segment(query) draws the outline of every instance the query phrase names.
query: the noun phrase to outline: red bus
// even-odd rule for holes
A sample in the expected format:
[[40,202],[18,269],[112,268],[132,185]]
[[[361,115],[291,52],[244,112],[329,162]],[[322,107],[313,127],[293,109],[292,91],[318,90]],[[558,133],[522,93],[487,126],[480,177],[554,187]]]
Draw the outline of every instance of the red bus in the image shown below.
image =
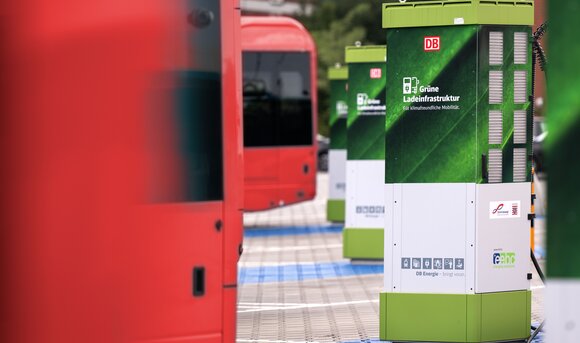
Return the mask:
[[243,192],[243,150],[241,130],[241,52],[239,44],[239,0],[191,0],[185,8],[160,0],[99,0],[23,0],[0,4],[1,11],[11,15],[0,27],[1,111],[0,157],[2,161],[2,236],[0,254],[2,319],[0,341],[18,343],[191,342],[234,343],[236,326],[237,262],[241,251]]
[[292,18],[282,17],[242,17],[242,46],[244,118],[245,199],[244,208],[249,211],[262,210],[313,199],[316,192],[317,148],[316,136],[317,128],[317,58],[315,44],[311,36],[301,24]]

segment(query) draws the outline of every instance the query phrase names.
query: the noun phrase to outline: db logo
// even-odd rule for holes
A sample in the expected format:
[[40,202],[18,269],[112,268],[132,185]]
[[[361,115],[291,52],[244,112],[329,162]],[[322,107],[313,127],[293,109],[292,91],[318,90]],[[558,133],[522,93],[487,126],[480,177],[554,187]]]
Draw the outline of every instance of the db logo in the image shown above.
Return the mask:
[[440,49],[440,37],[438,36],[434,36],[430,37],[425,37],[424,40],[424,51],[428,52],[431,51],[439,51]]
[[380,79],[382,76],[382,72],[381,68],[374,68],[370,69],[370,78],[373,79]]

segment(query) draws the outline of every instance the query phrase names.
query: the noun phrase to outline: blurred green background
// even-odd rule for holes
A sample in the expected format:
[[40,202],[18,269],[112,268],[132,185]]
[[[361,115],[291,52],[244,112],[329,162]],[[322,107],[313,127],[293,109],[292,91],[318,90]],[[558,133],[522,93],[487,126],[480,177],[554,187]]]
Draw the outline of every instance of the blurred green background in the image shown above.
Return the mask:
[[386,44],[386,35],[381,26],[381,1],[373,0],[319,0],[313,1],[303,0],[304,4],[314,4],[312,11],[309,15],[298,15],[294,17],[303,23],[315,39],[318,50],[318,59],[319,133],[325,136],[329,137],[329,83],[327,79],[327,68],[338,63],[344,64],[344,46],[352,45],[359,40],[363,45],[378,44]]

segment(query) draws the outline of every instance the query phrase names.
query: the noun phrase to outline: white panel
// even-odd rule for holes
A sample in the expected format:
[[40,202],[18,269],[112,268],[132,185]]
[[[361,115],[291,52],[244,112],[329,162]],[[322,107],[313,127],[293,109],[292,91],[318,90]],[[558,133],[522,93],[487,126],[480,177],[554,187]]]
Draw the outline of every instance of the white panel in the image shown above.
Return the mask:
[[516,110],[514,113],[514,144],[527,144],[527,112],[524,110]]
[[503,65],[503,32],[490,32],[489,37],[489,65]]
[[489,144],[501,144],[503,137],[503,120],[501,111],[494,110],[489,112]]
[[397,216],[395,212],[395,233],[399,224],[401,230],[401,242],[394,241],[401,249],[401,258],[397,261],[393,261],[394,279],[400,274],[400,284],[399,291],[407,293],[435,293],[462,294],[471,292],[467,288],[466,275],[473,275],[473,264],[466,264],[468,250],[467,237],[474,237],[473,233],[467,235],[467,230],[474,230],[474,224],[466,225],[469,220],[473,220],[474,214],[467,214],[475,209],[470,204],[469,194],[475,194],[474,190],[467,191],[470,187],[475,189],[475,184],[458,184],[402,184],[400,222],[397,221]]
[[514,32],[514,64],[527,64],[528,48],[528,41],[530,38],[527,32]]
[[345,198],[346,176],[346,167],[347,151],[343,149],[339,150],[335,149],[331,149],[328,156],[329,160],[329,199],[344,200]]
[[[476,293],[501,292],[529,289],[530,283],[526,276],[530,270],[530,222],[527,217],[530,212],[531,183],[505,183],[503,184],[485,184],[477,185],[476,234]],[[498,210],[506,215],[498,218]],[[492,202],[494,209],[490,206]],[[495,206],[498,202],[500,206]]]
[[347,182],[348,186],[346,192],[346,210],[345,227],[350,228],[384,228],[384,192],[380,191],[384,188],[385,163],[384,160],[347,160]]
[[498,149],[489,149],[488,164],[488,183],[501,183],[502,181],[503,166],[502,161],[502,150]]
[[[467,206],[465,228],[466,226],[466,239],[465,266],[475,266],[476,236],[476,185],[468,184],[466,188],[466,200]],[[465,284],[466,293],[475,294],[475,268],[466,268],[465,271],[466,275]]]
[[[402,205],[402,184],[394,184],[393,188],[393,260],[391,261],[393,272],[393,292],[401,292],[401,272],[400,274],[402,251]],[[395,241],[399,244],[394,245]]]
[[527,72],[522,70],[517,70],[519,71],[514,71],[514,104],[523,104],[527,102]]
[[515,148],[514,151],[513,179],[514,182],[525,182],[527,175],[527,148]]
[[385,210],[384,243],[384,292],[393,292],[393,235],[394,214],[394,184],[387,184],[384,186],[385,198]]
[[577,343],[580,336],[580,297],[577,295],[580,294],[580,280],[576,279],[548,279],[546,291],[546,317],[550,319],[546,322],[546,342],[569,343]]
[[489,104],[501,104],[503,101],[503,71],[489,71]]

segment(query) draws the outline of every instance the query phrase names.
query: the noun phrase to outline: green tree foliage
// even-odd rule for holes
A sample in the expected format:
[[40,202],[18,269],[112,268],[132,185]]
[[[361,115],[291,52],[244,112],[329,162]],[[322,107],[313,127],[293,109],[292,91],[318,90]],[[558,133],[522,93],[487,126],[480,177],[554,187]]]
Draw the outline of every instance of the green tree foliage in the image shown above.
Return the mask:
[[372,0],[321,0],[312,2],[316,7],[312,15],[298,18],[310,32],[316,42],[318,51],[318,63],[319,131],[322,135],[329,136],[328,122],[329,114],[329,88],[327,76],[328,67],[333,66],[337,63],[344,64],[344,46],[352,45],[359,40],[363,45],[385,44],[385,34],[381,24],[381,7],[382,1]]

